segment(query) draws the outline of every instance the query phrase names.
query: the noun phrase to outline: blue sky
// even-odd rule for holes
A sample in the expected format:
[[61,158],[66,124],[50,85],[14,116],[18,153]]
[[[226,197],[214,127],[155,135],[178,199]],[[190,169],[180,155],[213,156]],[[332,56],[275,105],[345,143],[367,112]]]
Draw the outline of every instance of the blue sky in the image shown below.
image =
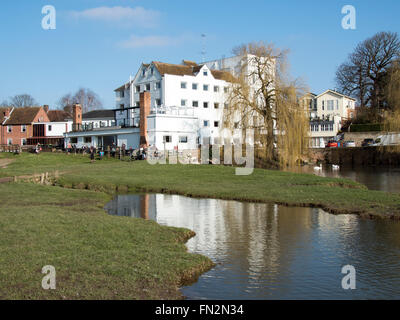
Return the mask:
[[[380,31],[391,31],[400,32],[400,23],[398,17],[400,10],[400,0],[374,0],[303,0],[259,1],[215,0],[189,1],[171,0],[2,0],[0,7],[0,37],[1,41],[0,60],[0,101],[18,93],[29,93],[41,104],[48,104],[53,108],[62,95],[75,91],[81,86],[90,88],[98,94],[106,108],[114,108],[114,89],[128,80],[130,74],[135,74],[142,61],[147,62],[155,60],[179,64],[183,58],[201,62],[202,43],[200,34],[206,34],[206,61],[231,55],[232,48],[243,43],[262,40],[274,43],[277,47],[290,49],[289,59],[293,76],[303,78],[313,92],[317,93],[334,86],[334,77],[337,66],[344,61],[357,43]],[[357,9],[357,30],[344,30],[341,26],[341,8],[349,3]],[[53,5],[57,11],[57,30],[42,30],[41,23],[43,16],[41,8],[46,5]]]

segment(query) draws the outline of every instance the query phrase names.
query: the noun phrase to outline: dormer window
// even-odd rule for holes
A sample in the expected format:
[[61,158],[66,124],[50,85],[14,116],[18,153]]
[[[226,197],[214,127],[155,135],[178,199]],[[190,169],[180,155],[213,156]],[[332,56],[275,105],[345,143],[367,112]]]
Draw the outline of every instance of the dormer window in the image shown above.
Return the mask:
[[142,71],[142,76],[145,76],[146,72],[146,70],[144,68]]

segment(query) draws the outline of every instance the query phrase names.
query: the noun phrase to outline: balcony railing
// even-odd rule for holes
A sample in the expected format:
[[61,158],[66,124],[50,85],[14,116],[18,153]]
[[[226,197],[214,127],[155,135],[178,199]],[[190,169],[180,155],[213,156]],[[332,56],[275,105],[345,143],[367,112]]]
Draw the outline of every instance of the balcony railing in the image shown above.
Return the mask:
[[166,106],[157,106],[151,108],[150,114],[165,115],[188,116],[194,116],[194,107],[190,107]]
[[139,128],[139,123],[140,122],[135,119],[122,119],[117,122],[116,124],[114,120],[110,125],[101,124],[98,126],[93,123],[83,124],[78,124],[80,125],[74,124],[71,131],[75,132],[99,131],[106,129],[130,128]]

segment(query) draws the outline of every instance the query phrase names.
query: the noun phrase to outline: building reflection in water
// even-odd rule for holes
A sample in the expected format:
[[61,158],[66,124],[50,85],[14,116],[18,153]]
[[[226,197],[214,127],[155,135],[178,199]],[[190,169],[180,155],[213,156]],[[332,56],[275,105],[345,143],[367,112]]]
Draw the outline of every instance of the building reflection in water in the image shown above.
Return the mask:
[[[200,277],[197,283],[183,289],[183,293],[190,298],[225,299],[314,298],[382,298],[395,296],[400,298],[400,224],[364,220],[352,215],[331,215],[319,209],[286,207],[269,204],[246,203],[211,199],[196,199],[173,195],[141,195],[118,196],[105,207],[110,214],[156,220],[161,225],[187,228],[196,231],[196,236],[188,241],[187,245],[190,252],[206,255],[217,263],[216,267]],[[340,289],[341,267],[348,264],[357,265],[357,291],[349,293]],[[379,287],[372,290],[370,286]]]
[[152,220],[157,221],[157,206],[156,195],[152,194],[144,194],[142,195],[119,195],[105,206],[105,210],[112,215],[146,219],[147,220],[151,219]]

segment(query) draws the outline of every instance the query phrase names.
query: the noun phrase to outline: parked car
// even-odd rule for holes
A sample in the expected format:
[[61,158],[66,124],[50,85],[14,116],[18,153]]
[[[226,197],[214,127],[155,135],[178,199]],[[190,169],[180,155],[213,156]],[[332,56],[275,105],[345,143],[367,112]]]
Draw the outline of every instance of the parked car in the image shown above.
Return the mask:
[[328,140],[327,147],[328,148],[337,148],[339,146],[337,141],[331,140],[329,142]]
[[348,141],[344,142],[344,147],[356,147],[356,145],[354,141]]
[[362,143],[362,147],[366,147],[371,146],[374,144],[374,139],[370,138],[366,138],[368,139],[364,139]]
[[379,146],[383,145],[382,138],[382,136],[380,136],[376,139],[375,139],[373,144],[371,145],[374,146]]

